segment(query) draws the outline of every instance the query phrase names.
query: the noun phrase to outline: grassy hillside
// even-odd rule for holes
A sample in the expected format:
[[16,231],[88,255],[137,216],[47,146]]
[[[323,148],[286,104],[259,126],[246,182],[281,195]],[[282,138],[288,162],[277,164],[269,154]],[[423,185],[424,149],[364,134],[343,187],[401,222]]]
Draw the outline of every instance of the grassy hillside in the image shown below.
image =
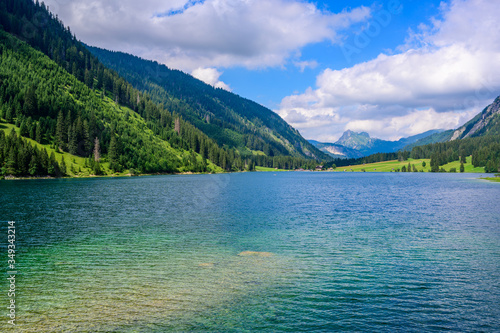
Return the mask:
[[[412,166],[413,171],[413,164],[419,172],[431,172],[430,159],[411,159],[411,158],[406,161],[401,161],[395,160],[357,165],[339,167],[334,171],[359,172],[394,172],[403,169],[403,167],[408,168],[408,163]],[[469,173],[485,173],[484,167],[475,167],[471,164],[472,158],[468,156],[464,165],[464,172]],[[459,172],[460,168],[460,161],[455,161],[443,165],[442,167],[446,172],[450,172],[450,169],[455,168],[456,172]],[[423,162],[425,162],[425,166],[421,166]]]
[[[64,158],[67,170],[65,176],[74,177],[85,177],[96,176],[91,166],[88,162],[88,158],[75,155],[57,149],[51,144],[41,144],[32,139],[26,137],[22,137],[26,140],[34,147],[36,147],[40,150],[45,149],[49,155],[54,153],[56,161],[60,164]],[[100,164],[101,170],[101,176],[126,176],[139,173],[139,170],[132,169],[128,169],[118,172],[111,169],[109,161],[104,158]],[[6,123],[4,119],[0,118],[0,131],[3,131],[7,135],[13,130],[20,136],[20,128],[12,124]],[[209,161],[208,172],[218,173],[224,171]],[[189,158],[189,152],[184,152],[179,158]],[[189,172],[191,171],[181,167],[177,172]],[[200,156],[197,156],[198,162],[202,163]]]

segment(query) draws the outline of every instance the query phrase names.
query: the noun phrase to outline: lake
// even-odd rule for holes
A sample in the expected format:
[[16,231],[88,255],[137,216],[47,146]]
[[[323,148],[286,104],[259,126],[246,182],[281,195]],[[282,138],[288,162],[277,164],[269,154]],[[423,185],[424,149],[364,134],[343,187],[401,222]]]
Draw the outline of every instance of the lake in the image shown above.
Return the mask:
[[[299,332],[372,331],[379,332],[500,331],[500,184],[477,179],[471,174],[387,173],[264,172],[212,175],[187,175],[114,178],[0,181],[1,254],[3,271],[7,278],[7,221],[15,221],[16,235],[16,332]],[[2,280],[0,331],[7,331],[8,280]]]

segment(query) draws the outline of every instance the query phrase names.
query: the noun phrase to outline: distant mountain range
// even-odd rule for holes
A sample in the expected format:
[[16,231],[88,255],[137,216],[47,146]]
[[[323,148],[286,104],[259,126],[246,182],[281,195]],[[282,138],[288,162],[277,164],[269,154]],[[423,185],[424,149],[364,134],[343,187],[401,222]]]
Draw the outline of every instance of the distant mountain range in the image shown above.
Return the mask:
[[313,140],[309,140],[310,143],[320,150],[326,153],[335,158],[359,158],[365,156],[361,152],[355,149],[352,149],[342,145],[334,143],[324,143]]
[[500,135],[500,95],[481,112],[465,124],[457,129],[443,130],[442,129],[432,130],[413,136],[394,141],[388,141],[375,138],[371,138],[369,134],[365,132],[354,132],[350,130],[345,131],[340,139],[334,143],[325,143],[312,140],[308,141],[322,151],[335,158],[357,158],[370,155],[376,153],[396,152],[400,150],[406,150],[410,151],[413,147],[468,138],[484,136],[485,135]]
[[440,134],[446,131],[438,129],[436,130],[432,130],[416,135],[405,138],[395,141],[388,141],[375,138],[371,138],[369,134],[365,132],[354,132],[350,130],[345,131],[339,140],[334,143],[324,143],[313,140],[308,141],[310,142],[319,149],[335,158],[357,158],[381,152],[395,152],[405,148],[415,143],[430,137],[433,136],[433,139],[430,139],[428,143],[441,142],[436,140],[441,139]]

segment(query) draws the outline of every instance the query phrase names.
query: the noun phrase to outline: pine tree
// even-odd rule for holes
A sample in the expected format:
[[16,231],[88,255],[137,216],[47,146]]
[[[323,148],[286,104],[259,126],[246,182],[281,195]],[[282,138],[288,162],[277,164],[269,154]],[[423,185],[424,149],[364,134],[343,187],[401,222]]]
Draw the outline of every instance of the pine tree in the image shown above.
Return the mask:
[[3,169],[3,174],[7,175],[11,175],[15,176],[17,173],[17,155],[15,150],[13,146],[10,150]]
[[28,88],[24,97],[24,103],[23,108],[24,114],[28,116],[33,115],[36,113],[37,107],[37,101],[35,91],[35,86],[31,84]]
[[58,170],[57,166],[58,167],[54,152],[51,152],[49,159],[48,172],[51,175],[56,175]]
[[57,118],[56,129],[56,133],[57,147],[62,150],[64,150],[66,140],[64,139],[65,137],[65,128],[64,117],[62,111],[59,111],[58,117]]
[[74,123],[74,129],[76,140],[78,144],[77,144],[78,146],[83,139],[84,137],[83,131],[84,132],[82,119],[81,118],[79,115],[77,119]]
[[498,164],[496,160],[494,159],[489,159],[485,166],[485,172],[490,173],[494,173],[499,171],[498,168]]
[[62,158],[60,166],[60,170],[63,175],[66,175],[67,171],[65,160],[63,155]]
[[197,172],[198,170],[198,166],[196,154],[193,150],[191,150],[190,157],[190,161],[191,169],[193,172]]
[[108,157],[110,164],[110,168],[115,171],[117,171],[119,167],[118,164],[118,153],[116,136],[112,132],[111,137],[110,144],[108,150]]
[[37,122],[35,133],[35,139],[38,143],[42,143],[42,131],[40,123],[41,122]]
[[93,86],[93,78],[90,71],[87,69],[85,69],[84,76],[84,80],[86,85],[90,88],[94,87]]
[[31,157],[31,159],[29,165],[29,169],[28,171],[31,176],[35,176],[38,172],[38,164],[36,156],[36,154],[33,154]]
[[91,159],[91,169],[94,175],[100,175],[102,174],[102,170],[99,162],[97,161],[92,161]]
[[202,139],[200,143],[200,153],[202,157],[203,160],[206,161],[207,155],[207,150],[205,140]]
[[75,124],[72,125],[68,131],[69,142],[68,143],[68,152],[73,155],[76,155],[77,153],[78,147],[76,133],[76,128]]
[[20,135],[23,136],[28,137],[29,135],[28,126],[27,128],[26,120],[24,120],[21,122],[20,131]]
[[64,141],[67,147],[68,143],[69,145],[70,137],[70,133],[72,130],[72,126],[73,122],[72,119],[72,115],[71,110],[69,110],[67,116],[65,120],[65,134]]
[[463,173],[465,171],[464,164],[465,163],[461,162],[460,167],[460,172]]
[[12,108],[9,106],[6,107],[5,115],[5,119],[8,123],[12,123],[13,119],[12,112]]
[[45,148],[44,147],[40,153],[40,163],[41,173],[46,174],[48,174],[49,158],[48,154]]
[[86,120],[84,120],[83,125],[83,147],[84,149],[83,156],[87,157],[92,148],[92,142],[90,134],[89,125],[88,121]]

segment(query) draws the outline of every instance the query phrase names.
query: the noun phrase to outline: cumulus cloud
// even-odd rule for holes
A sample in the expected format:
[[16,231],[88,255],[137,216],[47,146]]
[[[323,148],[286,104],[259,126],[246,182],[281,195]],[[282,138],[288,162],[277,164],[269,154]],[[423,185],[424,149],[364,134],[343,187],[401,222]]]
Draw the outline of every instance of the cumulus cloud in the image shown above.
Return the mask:
[[[383,138],[391,140],[397,140],[402,137],[405,137],[422,133],[430,129],[448,129],[457,127],[473,117],[477,112],[473,110],[461,112],[437,112],[431,108],[426,110],[415,110],[402,116],[390,117],[382,119],[352,120],[347,123],[345,127],[358,132],[364,131],[370,133],[373,137]],[[433,127],[428,127],[430,123]]]
[[[463,124],[500,94],[500,26],[497,22],[498,3],[486,0],[454,0],[441,6],[442,19],[433,19],[430,25],[421,25],[418,33],[410,32],[406,43],[399,48],[399,53],[391,55],[381,54],[373,60],[340,70],[325,69],[317,78],[315,89],[309,88],[304,93],[285,97],[282,101],[278,113],[286,119],[292,114],[290,121],[307,137],[337,139],[345,129],[366,131],[381,138],[395,139],[437,128],[452,128]],[[316,133],[309,125],[315,123],[319,114],[326,117],[325,123],[316,125]],[[296,113],[300,113],[311,121],[294,124],[292,120],[298,117]]]
[[[356,23],[363,22],[370,17],[370,8],[361,7],[339,13],[333,13],[319,9],[312,3],[296,0],[174,0],[170,1],[100,0],[87,1],[57,0],[45,0],[46,4],[86,43],[105,48],[133,53],[143,57],[157,60],[170,66],[190,72],[199,67],[217,67],[244,66],[248,68],[260,68],[272,66],[282,66],[296,50],[308,44],[328,40],[336,43],[341,39],[339,32]],[[304,68],[312,64],[303,63]]]
[[225,83],[219,80],[219,77],[223,74],[215,68],[201,68],[201,67],[196,69],[190,74],[196,78],[206,83],[215,87],[216,88],[220,88],[224,89],[228,91],[231,91],[230,87]]

